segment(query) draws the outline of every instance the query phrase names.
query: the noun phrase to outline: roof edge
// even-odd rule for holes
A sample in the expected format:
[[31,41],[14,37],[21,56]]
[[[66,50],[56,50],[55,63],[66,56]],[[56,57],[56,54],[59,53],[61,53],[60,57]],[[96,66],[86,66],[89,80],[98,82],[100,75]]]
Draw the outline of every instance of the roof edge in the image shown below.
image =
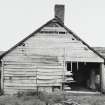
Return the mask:
[[101,57],[101,58],[105,60],[105,58],[100,54],[96,51],[90,46],[79,37],[77,37],[79,36],[70,29],[63,24],[62,23],[61,21],[60,23],[61,19],[59,22],[59,18],[56,17],[56,18],[61,26],[63,27],[71,34],[77,39],[79,40],[91,50],[96,54]]
[[51,19],[43,25],[30,34],[22,40],[20,41],[9,49],[10,50],[5,51],[4,53],[0,55],[0,59],[2,59],[5,55],[18,46],[31,37],[39,31],[45,26],[53,21],[55,18]]

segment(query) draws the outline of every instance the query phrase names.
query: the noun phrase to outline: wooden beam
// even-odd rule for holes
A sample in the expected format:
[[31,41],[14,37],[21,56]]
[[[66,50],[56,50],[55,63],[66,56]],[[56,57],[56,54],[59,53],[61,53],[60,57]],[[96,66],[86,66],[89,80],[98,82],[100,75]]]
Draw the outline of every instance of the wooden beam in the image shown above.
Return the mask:
[[77,72],[79,68],[79,66],[78,61],[77,63]]
[[101,63],[100,66],[100,78],[101,88],[101,92],[104,93],[105,93],[105,67],[104,63]]
[[1,64],[1,90],[4,90],[4,63],[2,59]]
[[72,71],[72,60],[71,62],[71,73]]

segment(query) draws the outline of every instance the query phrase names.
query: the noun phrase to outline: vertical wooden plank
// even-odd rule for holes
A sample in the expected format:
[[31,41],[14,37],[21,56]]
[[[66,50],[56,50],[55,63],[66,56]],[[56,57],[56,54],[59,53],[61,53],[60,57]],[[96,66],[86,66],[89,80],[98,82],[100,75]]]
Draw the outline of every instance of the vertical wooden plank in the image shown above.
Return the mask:
[[77,72],[79,68],[78,62],[77,63]]
[[100,66],[100,78],[101,88],[101,92],[104,93],[105,93],[105,67],[104,63],[101,63]]
[[4,61],[2,59],[1,64],[1,90],[4,90]]
[[36,85],[37,95],[38,97],[38,80],[37,82],[38,76],[37,78],[38,74],[37,72],[38,72],[37,68],[38,70],[38,67],[36,67]]
[[65,71],[66,67],[65,60],[65,48],[62,50],[64,50],[63,59],[63,65],[62,78],[62,83],[61,90],[64,91],[64,87],[65,77]]
[[71,73],[72,71],[72,60],[71,62]]

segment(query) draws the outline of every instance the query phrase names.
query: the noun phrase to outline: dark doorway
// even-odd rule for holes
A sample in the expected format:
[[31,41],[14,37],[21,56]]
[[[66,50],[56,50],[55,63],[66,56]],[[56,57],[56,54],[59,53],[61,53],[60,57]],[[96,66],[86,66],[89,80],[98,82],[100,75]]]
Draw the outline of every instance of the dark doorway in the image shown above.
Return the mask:
[[98,63],[93,63],[77,62],[66,62],[66,66],[67,72],[70,72],[66,74],[65,77],[66,81],[65,79],[66,82],[64,83],[69,86],[71,89],[72,90],[82,90],[80,89],[87,90],[94,90],[92,91],[100,90],[100,64]]

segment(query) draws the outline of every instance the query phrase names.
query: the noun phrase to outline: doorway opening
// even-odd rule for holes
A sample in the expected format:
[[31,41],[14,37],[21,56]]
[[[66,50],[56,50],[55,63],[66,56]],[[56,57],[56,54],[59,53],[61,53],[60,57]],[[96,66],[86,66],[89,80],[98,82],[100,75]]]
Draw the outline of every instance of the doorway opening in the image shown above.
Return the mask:
[[65,86],[71,87],[70,88],[70,90],[83,91],[100,91],[100,63],[96,63],[84,62],[66,62],[66,66],[65,81]]

